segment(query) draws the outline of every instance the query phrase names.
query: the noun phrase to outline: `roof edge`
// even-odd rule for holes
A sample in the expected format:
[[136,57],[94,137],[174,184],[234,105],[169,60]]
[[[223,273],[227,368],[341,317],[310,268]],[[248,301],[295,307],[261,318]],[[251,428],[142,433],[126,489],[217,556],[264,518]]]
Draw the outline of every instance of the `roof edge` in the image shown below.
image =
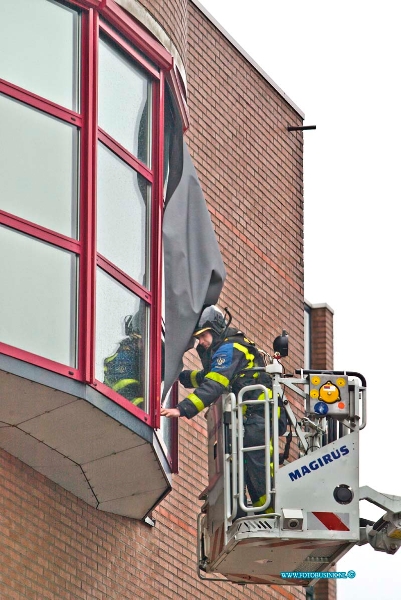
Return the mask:
[[304,303],[312,309],[317,309],[324,308],[331,312],[333,315],[335,311],[334,310],[331,306],[326,303],[320,303],[314,304],[310,302],[306,299],[304,299]]

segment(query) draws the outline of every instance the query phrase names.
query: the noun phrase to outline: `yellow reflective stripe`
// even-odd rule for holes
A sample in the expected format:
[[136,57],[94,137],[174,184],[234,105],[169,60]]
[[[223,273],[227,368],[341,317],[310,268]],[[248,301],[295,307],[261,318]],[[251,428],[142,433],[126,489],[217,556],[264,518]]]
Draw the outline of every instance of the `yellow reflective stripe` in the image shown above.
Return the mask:
[[255,506],[263,506],[263,505],[266,501],[266,493],[265,495],[260,497],[257,501],[252,504]]
[[110,362],[116,358],[118,353],[115,353],[115,354],[111,356],[104,359],[104,363],[108,364]]
[[196,394],[192,393],[187,396],[187,397],[195,406],[197,408],[198,412],[202,411],[205,407],[203,402],[202,401]]
[[262,506],[266,501],[266,495],[262,495],[257,501],[253,503],[253,506],[256,507]]
[[255,365],[254,364],[255,355],[250,353],[248,348],[240,344],[235,342],[233,345],[236,349],[244,353],[246,358],[249,362],[247,366],[247,368],[251,368]]
[[112,388],[114,391],[118,391],[131,384],[137,384],[138,382],[137,380],[133,379],[120,379],[115,385],[114,384]]
[[[260,400],[265,400],[265,395],[263,391],[258,397],[257,399]],[[242,407],[242,411],[243,415],[245,415],[247,410],[247,405],[244,404]],[[268,389],[268,397],[271,398],[273,397],[273,393],[271,389],[270,388],[266,388]],[[280,408],[278,408],[278,414],[280,418]]]
[[198,382],[197,384],[196,376],[199,371],[195,370],[191,372],[190,376],[190,380],[194,388],[198,387]]
[[143,397],[138,397],[140,398],[136,398],[130,402],[137,406],[143,402],[144,401]]
[[[263,496],[259,498],[259,500],[253,503],[253,505],[255,508],[263,505],[266,501],[266,495],[263,495]],[[264,512],[264,514],[268,514],[273,512],[273,507],[269,506]]]
[[[268,397],[271,399],[273,397],[273,393],[271,389],[270,388],[266,388],[268,389]],[[258,397],[258,400],[263,400],[265,399],[265,395],[263,391]]]
[[205,377],[210,379],[219,383],[225,387],[228,387],[230,382],[228,378],[218,373],[212,371],[208,373]]

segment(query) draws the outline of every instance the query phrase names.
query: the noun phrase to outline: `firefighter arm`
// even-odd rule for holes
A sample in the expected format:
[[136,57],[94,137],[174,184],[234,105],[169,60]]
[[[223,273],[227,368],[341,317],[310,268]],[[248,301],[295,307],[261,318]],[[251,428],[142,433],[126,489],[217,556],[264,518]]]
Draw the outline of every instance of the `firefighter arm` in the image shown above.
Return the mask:
[[[210,372],[203,381],[195,393],[190,394],[174,408],[161,408],[161,416],[164,416],[168,418],[186,417],[190,419],[214,402],[223,392],[226,386],[220,382],[213,379],[213,376]],[[229,382],[227,379],[227,385]]]
[[174,408],[161,408],[160,415],[169,418],[174,418],[183,417],[192,418],[208,406],[222,394],[225,388],[219,383],[210,379],[202,384],[196,394],[194,393],[190,394]]
[[179,380],[182,385],[186,388],[197,388],[202,382],[204,378],[204,370],[183,370],[179,376]]
[[212,404],[222,393],[226,392],[234,375],[238,372],[243,369],[246,363],[243,353],[238,351],[231,342],[221,346],[215,353],[212,358],[211,369],[204,377],[202,382],[194,393],[188,395],[177,407],[180,412],[180,416],[185,416],[191,418]]
[[211,372],[205,377],[204,381],[194,393],[189,394],[183,401],[178,404],[177,408],[179,412],[179,416],[184,416],[190,419],[209,406],[226,390],[226,386],[210,378]]

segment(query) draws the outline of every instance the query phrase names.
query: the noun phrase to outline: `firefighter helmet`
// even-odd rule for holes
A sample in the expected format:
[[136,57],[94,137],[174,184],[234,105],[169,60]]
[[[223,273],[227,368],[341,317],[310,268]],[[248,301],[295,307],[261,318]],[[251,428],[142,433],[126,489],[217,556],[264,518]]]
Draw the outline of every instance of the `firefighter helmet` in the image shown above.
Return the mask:
[[143,325],[141,322],[141,316],[143,319],[143,315],[141,315],[139,309],[136,314],[132,315],[127,315],[124,319],[124,323],[125,335],[127,336],[139,338],[142,337],[142,329],[141,325]]
[[223,314],[220,309],[213,305],[204,309],[199,319],[196,327],[193,334],[195,337],[199,335],[205,331],[210,330],[220,335],[225,331],[227,325]]

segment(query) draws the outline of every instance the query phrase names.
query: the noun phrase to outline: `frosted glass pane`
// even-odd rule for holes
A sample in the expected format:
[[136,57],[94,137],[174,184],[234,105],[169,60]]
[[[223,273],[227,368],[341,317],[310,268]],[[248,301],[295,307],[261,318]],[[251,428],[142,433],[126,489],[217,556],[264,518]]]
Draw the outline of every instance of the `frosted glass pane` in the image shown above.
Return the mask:
[[79,17],[78,12],[50,0],[1,0],[0,33],[0,78],[4,79],[67,108],[78,111],[79,53]]
[[77,259],[75,255],[4,227],[0,225],[0,279],[3,283],[0,298],[0,341],[60,363],[76,367],[77,276]]
[[131,153],[146,164],[150,164],[150,122],[151,88],[147,77],[122,53],[101,39],[99,45],[99,126]]
[[109,387],[142,409],[147,410],[147,384],[145,364],[147,360],[147,308],[145,303],[99,268],[97,274],[96,333],[96,353],[95,376]]
[[145,179],[121,160],[102,144],[99,144],[98,157],[97,219],[98,251],[123,271],[141,284],[147,286],[147,276],[146,261],[148,212],[147,208],[150,189]]
[[77,237],[78,158],[78,131],[75,127],[8,98],[0,94],[0,178],[1,184],[0,209],[71,237]]

